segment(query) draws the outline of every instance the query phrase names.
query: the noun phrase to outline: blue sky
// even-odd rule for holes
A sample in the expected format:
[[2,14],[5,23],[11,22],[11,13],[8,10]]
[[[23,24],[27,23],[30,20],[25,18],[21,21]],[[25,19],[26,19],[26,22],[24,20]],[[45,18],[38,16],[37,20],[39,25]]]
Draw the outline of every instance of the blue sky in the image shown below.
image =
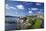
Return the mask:
[[6,7],[5,6],[6,10],[6,15],[13,16],[22,16],[34,14],[40,13],[40,14],[44,13],[44,3],[33,2],[29,2],[19,1],[6,1],[5,5]]

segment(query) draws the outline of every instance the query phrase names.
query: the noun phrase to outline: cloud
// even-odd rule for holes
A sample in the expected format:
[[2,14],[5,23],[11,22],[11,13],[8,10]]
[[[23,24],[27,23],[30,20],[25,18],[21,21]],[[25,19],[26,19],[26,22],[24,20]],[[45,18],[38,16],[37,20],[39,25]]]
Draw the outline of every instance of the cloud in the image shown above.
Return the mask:
[[17,9],[24,9],[23,5],[16,5]]
[[14,7],[10,7],[10,9],[17,9]]
[[32,11],[29,11],[29,13],[32,13]]
[[7,3],[6,5],[6,9],[9,9],[9,5]]
[[31,8],[31,10],[40,10],[37,8]]
[[41,5],[41,3],[36,3],[36,5]]
[[7,4],[6,5],[6,9],[14,9],[12,10],[16,9],[16,7],[10,6]]

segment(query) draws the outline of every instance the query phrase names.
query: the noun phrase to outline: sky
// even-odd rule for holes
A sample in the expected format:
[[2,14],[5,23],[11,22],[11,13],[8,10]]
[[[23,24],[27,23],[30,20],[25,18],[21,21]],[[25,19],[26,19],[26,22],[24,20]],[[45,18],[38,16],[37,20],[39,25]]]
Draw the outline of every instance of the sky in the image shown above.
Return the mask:
[[38,2],[31,2],[19,1],[6,1],[5,3],[5,7],[6,11],[5,9],[6,13],[5,11],[7,17],[8,16],[23,16],[35,14],[39,13],[42,14],[44,13],[44,3]]

